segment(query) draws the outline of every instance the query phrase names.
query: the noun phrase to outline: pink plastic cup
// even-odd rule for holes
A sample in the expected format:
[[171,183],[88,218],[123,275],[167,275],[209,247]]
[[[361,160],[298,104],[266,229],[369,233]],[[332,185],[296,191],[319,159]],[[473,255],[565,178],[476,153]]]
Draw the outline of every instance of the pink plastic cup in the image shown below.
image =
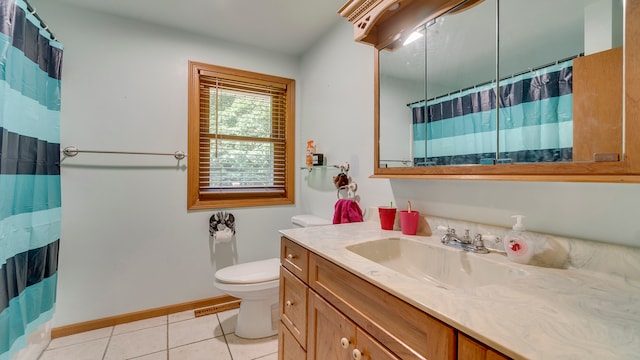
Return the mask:
[[400,213],[400,222],[402,234],[409,235],[415,235],[417,231],[418,223],[420,215],[419,211],[412,211],[410,212],[406,210],[402,210]]
[[397,209],[392,207],[385,206],[381,206],[379,209],[380,222],[382,230],[393,230],[394,226],[396,213]]

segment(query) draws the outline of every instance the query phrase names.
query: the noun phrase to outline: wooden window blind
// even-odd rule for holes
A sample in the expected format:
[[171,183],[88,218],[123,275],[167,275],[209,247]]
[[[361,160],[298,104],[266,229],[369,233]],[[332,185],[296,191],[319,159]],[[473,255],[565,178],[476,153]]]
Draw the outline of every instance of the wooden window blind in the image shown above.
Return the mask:
[[[293,203],[293,92],[294,80],[192,62],[190,90],[189,173],[189,208],[255,206]],[[193,142],[197,142],[197,157],[192,156]],[[198,194],[190,193],[196,189]]]

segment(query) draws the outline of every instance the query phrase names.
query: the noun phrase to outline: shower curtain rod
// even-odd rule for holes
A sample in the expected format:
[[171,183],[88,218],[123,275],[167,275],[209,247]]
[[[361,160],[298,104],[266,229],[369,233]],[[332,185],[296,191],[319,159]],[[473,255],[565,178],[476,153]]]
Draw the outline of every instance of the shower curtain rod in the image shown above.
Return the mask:
[[62,149],[65,156],[73,157],[81,153],[90,153],[113,154],[118,154],[141,155],[169,155],[173,156],[178,160],[184,159],[187,155],[182,151],[177,151],[173,153],[166,153],[144,152],[137,152],[115,151],[110,151],[88,150],[80,150],[74,146],[69,146]]
[[[584,53],[578,53],[580,54],[570,56],[562,59],[532,68],[516,73],[506,76],[499,80],[504,80],[546,68],[547,67],[555,65],[584,56]],[[452,94],[458,93],[478,87],[479,87],[493,83],[497,83],[494,79],[493,80],[478,84],[452,92],[434,97],[426,100],[427,101],[431,101],[440,98],[448,96]],[[418,100],[420,101],[415,101],[406,105],[408,107],[426,101],[424,100]]]
[[51,36],[51,40],[56,40],[56,37],[48,27],[46,24],[40,17],[37,13],[35,8],[34,8],[25,0],[27,7],[28,12],[36,18],[40,23],[43,28],[43,30],[47,31]]

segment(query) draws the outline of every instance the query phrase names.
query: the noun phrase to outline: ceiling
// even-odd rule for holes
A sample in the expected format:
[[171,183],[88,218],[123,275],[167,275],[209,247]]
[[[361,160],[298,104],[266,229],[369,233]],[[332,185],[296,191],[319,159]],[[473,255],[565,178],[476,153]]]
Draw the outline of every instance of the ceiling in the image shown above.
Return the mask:
[[166,26],[236,43],[268,49],[285,54],[299,56],[307,50],[325,33],[340,21],[344,21],[337,12],[347,0],[183,0],[179,1],[157,0],[47,0],[54,3],[63,3],[147,22]]

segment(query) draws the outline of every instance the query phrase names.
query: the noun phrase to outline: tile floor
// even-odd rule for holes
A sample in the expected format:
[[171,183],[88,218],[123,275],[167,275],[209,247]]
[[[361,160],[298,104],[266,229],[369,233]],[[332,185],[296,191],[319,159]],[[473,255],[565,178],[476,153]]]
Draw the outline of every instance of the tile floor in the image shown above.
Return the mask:
[[143,360],[253,360],[277,360],[277,335],[269,338],[250,340],[237,337],[234,333],[238,309],[195,318],[193,310],[119,325],[54,339],[40,357],[39,360],[124,360],[128,359]]

